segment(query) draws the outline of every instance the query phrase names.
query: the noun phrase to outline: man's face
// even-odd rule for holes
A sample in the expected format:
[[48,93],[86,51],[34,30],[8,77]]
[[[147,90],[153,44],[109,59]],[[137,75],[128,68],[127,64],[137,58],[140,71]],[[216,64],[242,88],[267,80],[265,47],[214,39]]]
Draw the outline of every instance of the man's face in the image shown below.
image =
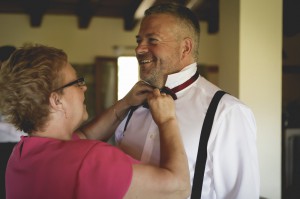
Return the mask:
[[156,87],[161,88],[165,84],[168,74],[172,74],[181,70],[181,55],[182,47],[181,43],[182,39],[177,35],[180,35],[178,31],[176,20],[173,16],[165,14],[154,14],[143,19],[140,28],[139,32],[136,38],[138,46],[136,48],[136,54],[140,67],[140,78],[145,81]]

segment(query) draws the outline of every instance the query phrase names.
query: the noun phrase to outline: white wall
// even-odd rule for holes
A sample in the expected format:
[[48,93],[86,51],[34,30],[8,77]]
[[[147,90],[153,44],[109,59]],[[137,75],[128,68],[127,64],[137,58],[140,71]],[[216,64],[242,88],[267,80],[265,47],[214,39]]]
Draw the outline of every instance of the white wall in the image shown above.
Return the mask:
[[240,98],[251,106],[256,117],[258,130],[257,138],[261,177],[261,192],[262,196],[272,199],[281,199],[281,118],[282,96],[281,86],[282,84],[282,0],[270,0],[266,1],[256,0],[241,0],[240,35]]
[[257,142],[261,182],[260,187],[261,196],[271,199],[277,199],[281,198],[281,96],[281,92],[282,60],[281,56],[282,46],[282,0],[263,1],[259,0],[233,0],[229,1],[220,1],[220,10],[221,18],[220,27],[220,66],[219,83],[221,87],[230,93],[238,97],[251,108],[255,116],[257,124]]
[[[28,42],[39,43],[59,48],[61,48],[68,53],[70,62],[77,63],[94,63],[95,56],[117,56],[112,46],[126,46],[135,47],[136,44],[135,37],[138,31],[138,26],[132,31],[124,31],[123,26],[123,20],[111,18],[93,18],[88,29],[77,29],[77,18],[74,16],[62,16],[48,15],[44,16],[41,27],[37,28],[31,28],[29,22],[29,18],[25,15],[0,14],[0,23],[1,27],[0,34],[0,46],[5,45],[13,45],[18,47]],[[218,64],[218,54],[216,54],[214,46],[216,45],[218,38],[216,35],[208,35],[206,29],[207,25],[203,22],[201,35],[200,60],[201,62],[213,64]],[[134,50],[131,51],[132,55],[134,55]],[[126,49],[127,54],[131,52]]]
[[64,49],[68,54],[71,62],[82,63],[94,63],[94,57],[98,55],[109,56],[113,56],[114,52],[112,46],[117,45],[134,45],[135,41],[134,32],[127,32],[123,31],[123,25],[122,20],[107,18],[93,18],[88,29],[77,29],[77,18],[74,16],[62,16],[46,15],[43,19],[42,24],[40,28],[31,28],[29,22],[27,15],[14,15],[0,14],[0,20],[1,27],[0,36],[0,45],[11,44],[11,45],[20,46],[24,43],[29,42],[40,43]]

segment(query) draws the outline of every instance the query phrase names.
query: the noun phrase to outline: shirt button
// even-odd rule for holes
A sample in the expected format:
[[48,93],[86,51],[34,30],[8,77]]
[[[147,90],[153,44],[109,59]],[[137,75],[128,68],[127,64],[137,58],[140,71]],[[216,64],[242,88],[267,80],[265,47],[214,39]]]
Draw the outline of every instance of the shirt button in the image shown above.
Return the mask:
[[154,134],[152,134],[154,133],[150,134],[150,138],[153,139],[154,138]]

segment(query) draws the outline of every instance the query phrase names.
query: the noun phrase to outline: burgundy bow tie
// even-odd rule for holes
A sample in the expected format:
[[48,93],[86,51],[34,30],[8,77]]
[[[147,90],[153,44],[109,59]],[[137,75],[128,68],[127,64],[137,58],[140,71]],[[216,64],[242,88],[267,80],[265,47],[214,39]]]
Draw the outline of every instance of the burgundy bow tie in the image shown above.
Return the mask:
[[[173,99],[174,100],[178,99],[177,98],[176,93],[171,89],[167,87],[162,87],[164,88],[160,89],[160,92],[163,93],[170,95]],[[144,109],[145,108],[149,108],[149,106],[146,100],[143,104]]]
[[[160,92],[165,93],[169,95],[175,100],[177,99],[177,97],[176,93],[182,90],[194,82],[199,77],[199,73],[197,71],[192,77],[183,83],[171,89],[167,87],[166,86],[161,89],[160,88]],[[144,104],[143,102],[143,107],[148,108],[149,108],[149,106],[146,101]]]
[[[160,89],[160,92],[165,93],[169,95],[175,100],[177,99],[176,93],[182,90],[193,83],[195,81],[196,81],[199,76],[199,74],[196,70],[196,72],[192,77],[182,84],[175,87],[171,89],[167,87],[162,87],[164,88]],[[133,113],[139,106],[135,106],[133,107],[132,107],[129,113],[125,124],[124,131],[125,132],[130,119]],[[149,106],[147,102],[144,102],[143,105],[144,108],[149,108]]]
[[176,92],[175,92],[171,89],[165,86],[166,87],[164,87],[159,91],[162,93],[164,93],[169,95],[174,99],[172,100],[176,100],[177,99]]

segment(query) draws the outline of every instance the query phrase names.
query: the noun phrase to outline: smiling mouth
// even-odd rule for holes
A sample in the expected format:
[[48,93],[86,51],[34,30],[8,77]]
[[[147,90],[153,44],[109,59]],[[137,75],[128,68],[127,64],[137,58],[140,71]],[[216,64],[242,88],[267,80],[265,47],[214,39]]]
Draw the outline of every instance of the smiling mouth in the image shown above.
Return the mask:
[[148,59],[146,60],[140,60],[139,62],[140,64],[144,64],[152,62],[154,60]]

